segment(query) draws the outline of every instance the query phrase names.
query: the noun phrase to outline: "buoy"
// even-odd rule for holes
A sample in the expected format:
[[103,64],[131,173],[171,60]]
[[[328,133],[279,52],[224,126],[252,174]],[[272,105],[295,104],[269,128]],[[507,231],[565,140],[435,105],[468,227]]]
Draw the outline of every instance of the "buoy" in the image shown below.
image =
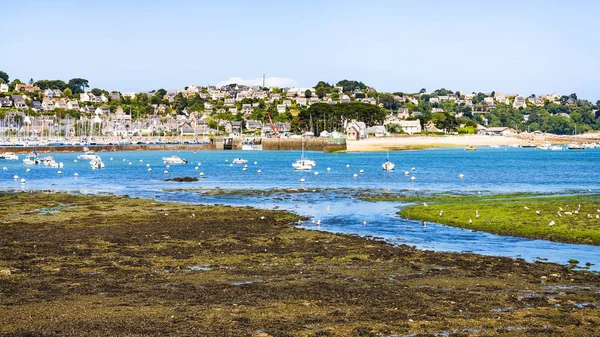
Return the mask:
[[152,168],[148,168],[148,172],[152,172]]
[[126,161],[126,159],[123,159],[123,161]]
[[225,162],[228,162],[228,159],[226,159]]
[[78,177],[79,176],[78,173],[74,173],[74,177]]
[[58,171],[57,174],[60,175],[63,173],[60,171]]
[[197,166],[196,165],[195,170],[199,170],[199,167]]
[[132,164],[132,162],[129,162],[130,167]]
[[249,166],[246,164],[245,163],[244,168],[247,168]]
[[147,167],[151,167],[150,166],[149,162],[148,164],[146,164]]
[[167,170],[169,167],[170,169],[170,165],[166,165]]
[[346,168],[350,168],[350,165],[348,164],[347,163]]
[[73,161],[76,163],[79,161],[76,159]]
[[18,175],[14,175],[13,179],[14,177],[14,180],[18,180],[19,178],[19,176]]
[[304,177],[303,179],[302,177],[300,180],[301,183],[304,183],[305,181]]
[[361,169],[359,172],[359,173],[363,174],[364,172],[365,171]]
[[314,175],[317,176],[320,174],[318,172],[314,172]]
[[140,162],[143,162],[142,158],[141,160],[140,158]]
[[259,163],[256,161],[255,160],[254,165],[257,165]]
[[405,175],[408,176],[409,174],[409,172],[407,171],[405,171]]
[[228,165],[231,167],[233,167],[233,164]]
[[260,170],[258,170],[257,173],[260,174],[263,172]]
[[21,179],[21,183],[24,184],[25,183],[25,179],[23,179],[25,178]]
[[328,167],[327,170],[329,172],[332,170]]
[[247,171],[247,168],[245,167],[244,166],[243,171]]
[[166,171],[165,169],[164,174],[167,175],[168,173],[167,169]]
[[359,176],[356,174],[354,174],[353,177],[356,178]]
[[459,177],[461,179],[465,178],[464,177],[464,174],[460,174]]
[[113,159],[111,156],[110,158],[111,162]]
[[29,168],[25,170],[27,171],[25,172],[28,172],[29,174],[30,170]]
[[202,173],[201,171],[200,176],[203,177],[204,175],[203,171]]
[[413,173],[416,169],[414,167],[410,169],[413,171]]
[[411,178],[411,181],[415,181],[416,179],[413,175]]

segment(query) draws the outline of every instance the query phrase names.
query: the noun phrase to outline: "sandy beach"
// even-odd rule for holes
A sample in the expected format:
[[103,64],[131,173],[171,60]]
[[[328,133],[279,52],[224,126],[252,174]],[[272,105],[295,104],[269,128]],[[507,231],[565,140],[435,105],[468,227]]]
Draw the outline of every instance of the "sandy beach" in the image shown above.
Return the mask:
[[[429,136],[370,138],[365,140],[347,142],[347,152],[385,151],[386,147],[390,150],[405,150],[444,147],[461,147],[469,145],[474,146],[484,146],[495,145],[504,146],[516,144],[524,145],[530,142],[529,140],[511,137],[499,136],[473,135],[457,136],[459,135],[452,135],[448,136]],[[530,140],[533,143],[544,142],[543,136],[539,139]]]

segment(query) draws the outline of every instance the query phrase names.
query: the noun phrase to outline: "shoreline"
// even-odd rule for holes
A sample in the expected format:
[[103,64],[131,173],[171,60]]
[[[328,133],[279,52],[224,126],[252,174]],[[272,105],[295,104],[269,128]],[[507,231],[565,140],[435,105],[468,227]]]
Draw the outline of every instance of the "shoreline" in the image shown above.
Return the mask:
[[[81,196],[59,193],[0,193],[1,207],[12,211],[1,213],[0,258],[0,334],[20,335],[37,334],[122,335],[127,334],[218,335],[291,336],[403,335],[452,334],[453,328],[466,333],[474,329],[491,335],[515,328],[524,334],[561,332],[564,336],[579,336],[593,331],[600,321],[597,298],[600,275],[550,263],[528,263],[520,259],[424,251],[404,245],[395,246],[374,239],[296,228],[294,223],[299,217],[284,211],[269,211],[246,207],[206,206],[109,196]],[[568,286],[569,292],[558,292]]]
[[[528,137],[477,135],[469,135],[421,136],[373,137],[363,140],[353,141],[342,138],[338,139],[320,138],[307,138],[303,142],[302,138],[266,138],[259,140],[264,151],[284,151],[288,150],[297,151],[302,149],[302,142],[307,151],[338,152],[346,152],[350,153],[419,150],[435,148],[458,148],[468,146],[482,147],[495,146],[511,146],[540,145],[547,142],[553,144],[565,144],[573,142],[600,142],[600,134],[595,133],[586,135],[568,136],[544,135],[538,136],[528,135]],[[210,144],[195,144],[191,142],[184,144],[185,139],[178,144],[140,144],[118,145],[72,145],[50,146],[0,146],[0,153],[7,152],[22,154],[29,153],[34,150],[44,153],[53,152],[82,152],[85,147],[101,152],[128,151],[184,150],[242,150],[242,139],[234,139],[227,149],[223,146],[223,138],[219,137],[212,140]]]

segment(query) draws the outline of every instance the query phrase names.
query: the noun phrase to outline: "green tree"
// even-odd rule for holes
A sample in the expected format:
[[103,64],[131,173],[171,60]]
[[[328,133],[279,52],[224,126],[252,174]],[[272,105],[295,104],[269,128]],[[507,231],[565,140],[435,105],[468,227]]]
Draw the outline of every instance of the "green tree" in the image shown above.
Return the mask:
[[63,90],[63,94],[67,97],[69,98],[73,96],[72,90],[70,88],[66,88]]
[[166,94],[167,93],[166,90],[161,88],[162,89],[158,89],[155,93],[155,96],[159,97],[160,99],[164,99],[163,98]]
[[67,85],[71,90],[73,94],[77,94],[85,92],[85,88],[89,88],[89,84],[88,80],[81,78],[72,78],[74,79],[70,79]]
[[427,88],[421,88],[419,92],[420,93],[422,94],[427,92],[426,89]]
[[307,89],[304,94],[305,94],[305,98],[310,98],[312,95],[312,93],[310,89]]
[[187,106],[187,99],[181,94],[183,93],[178,93],[174,98],[172,105],[173,109],[175,109],[175,111],[179,113],[183,111]]
[[22,84],[22,83],[19,79],[15,79],[10,83],[9,88],[10,91],[14,91],[17,84]]
[[9,76],[6,72],[2,71],[0,71],[0,80],[4,81],[0,83],[9,83]]
[[379,100],[383,105],[386,109],[396,110],[397,108],[397,101],[395,100],[393,95],[389,93],[384,93],[379,96]]
[[321,99],[326,96],[327,92],[327,89],[324,87],[317,87],[315,90],[317,96]]
[[100,96],[104,93],[103,92],[101,89],[97,88],[93,88],[90,92],[96,96]]

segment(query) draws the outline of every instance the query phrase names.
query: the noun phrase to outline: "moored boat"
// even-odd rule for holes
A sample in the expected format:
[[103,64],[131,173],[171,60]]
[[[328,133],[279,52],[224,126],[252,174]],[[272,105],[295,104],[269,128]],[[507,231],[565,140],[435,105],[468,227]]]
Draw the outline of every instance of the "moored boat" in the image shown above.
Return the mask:
[[83,160],[93,160],[93,159],[98,156],[92,151],[88,151],[81,155],[78,155],[77,158]]
[[44,166],[47,166],[55,168],[61,168],[63,167],[63,163],[61,162],[56,162],[54,158],[50,156],[48,156],[41,159]]
[[162,159],[164,164],[186,164],[187,162],[187,160],[174,155],[170,157],[163,157]]
[[468,146],[465,147],[465,150],[468,151],[473,151],[477,150],[477,148],[473,146],[468,145]]
[[103,169],[105,166],[100,157],[99,156],[95,156],[90,162],[90,165],[93,170],[98,169]]
[[39,165],[40,163],[40,159],[34,154],[29,154],[31,155],[27,155],[23,161],[23,164],[26,165]]
[[584,150],[585,148],[586,147],[582,145],[577,143],[572,143],[567,145],[567,149],[574,150]]
[[240,158],[236,158],[234,159],[233,159],[232,163],[235,164],[247,164],[248,160]]
[[0,159],[11,160],[18,160],[18,155],[15,154],[11,152],[6,152],[2,154],[0,154]]

